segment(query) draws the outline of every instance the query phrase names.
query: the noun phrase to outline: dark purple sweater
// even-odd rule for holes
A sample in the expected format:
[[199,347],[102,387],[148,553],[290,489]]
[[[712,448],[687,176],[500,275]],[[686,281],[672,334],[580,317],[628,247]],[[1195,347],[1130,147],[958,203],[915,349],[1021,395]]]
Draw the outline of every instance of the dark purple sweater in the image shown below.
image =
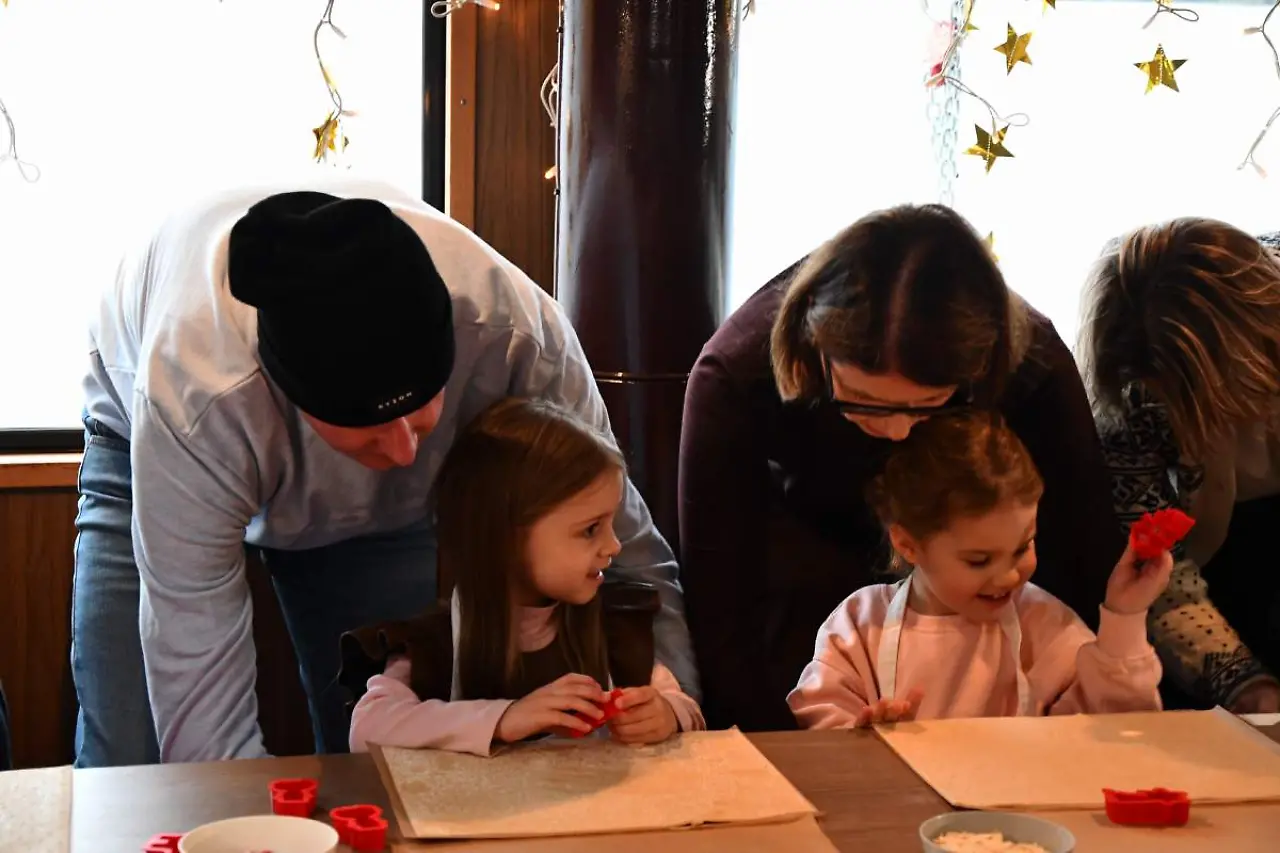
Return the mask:
[[[883,531],[862,498],[866,484],[881,468],[891,442],[870,437],[830,407],[781,402],[773,380],[769,351],[770,330],[789,278],[790,269],[752,296],[708,341],[692,371],[685,401],[679,476],[681,576],[702,683],[704,710],[709,726],[764,730],[796,726],[784,698],[812,653],[817,630],[830,611],[855,589],[873,582],[886,554]],[[1039,514],[1036,583],[1059,597],[1094,627],[1108,576],[1124,547],[1124,535],[1112,507],[1108,477],[1087,399],[1071,354],[1046,318],[1034,312],[1031,348],[1011,383],[1001,410],[1029,449],[1046,484]]]

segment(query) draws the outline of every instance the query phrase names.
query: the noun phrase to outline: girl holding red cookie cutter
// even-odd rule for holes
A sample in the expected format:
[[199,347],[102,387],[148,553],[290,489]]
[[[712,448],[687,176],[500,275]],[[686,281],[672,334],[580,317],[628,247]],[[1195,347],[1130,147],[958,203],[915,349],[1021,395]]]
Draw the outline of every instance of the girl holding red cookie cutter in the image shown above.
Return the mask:
[[436,484],[440,577],[458,581],[451,601],[410,622],[379,625],[344,635],[342,683],[358,696],[352,715],[350,746],[356,752],[374,745],[435,748],[486,755],[498,746],[548,734],[581,736],[605,725],[613,738],[626,743],[658,743],[681,731],[706,728],[698,704],[681,690],[671,671],[654,659],[652,621],[659,606],[656,589],[643,584],[606,582],[605,573],[620,546],[612,525],[623,496],[624,460],[612,442],[569,413],[543,401],[507,399],[486,409],[456,437]]
[[910,437],[896,448],[868,494],[899,557],[915,568],[897,584],[865,587],[848,598],[820,628],[814,657],[787,700],[801,725],[811,728],[853,727],[908,719],[1118,712],[1160,710],[1161,665],[1146,637],[1146,612],[1169,580],[1173,558],[1163,549],[1144,560],[1135,544],[1126,549],[1110,576],[1096,637],[1067,605],[1029,582],[1036,568],[1036,519],[1043,483],[1020,438],[991,415],[965,414],[937,417],[915,427]]

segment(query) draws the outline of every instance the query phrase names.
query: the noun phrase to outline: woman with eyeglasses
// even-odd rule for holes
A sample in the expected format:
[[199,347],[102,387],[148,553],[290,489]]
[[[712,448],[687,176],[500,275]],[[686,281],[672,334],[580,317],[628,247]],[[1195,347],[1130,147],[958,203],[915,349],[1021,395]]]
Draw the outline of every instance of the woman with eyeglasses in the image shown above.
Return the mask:
[[890,549],[864,494],[894,445],[925,419],[972,410],[999,412],[1029,450],[1045,484],[1035,540],[1040,585],[1064,601],[1095,630],[1109,573],[1126,546],[1112,509],[1108,480],[1090,408],[1071,354],[1048,321],[1009,290],[988,248],[964,219],[947,207],[909,205],[867,215],[765,286],[735,312],[705,346],[692,372],[686,394],[679,468],[681,572],[709,726],[762,730],[796,727],[785,698],[812,657],[817,629],[840,602],[888,568]]

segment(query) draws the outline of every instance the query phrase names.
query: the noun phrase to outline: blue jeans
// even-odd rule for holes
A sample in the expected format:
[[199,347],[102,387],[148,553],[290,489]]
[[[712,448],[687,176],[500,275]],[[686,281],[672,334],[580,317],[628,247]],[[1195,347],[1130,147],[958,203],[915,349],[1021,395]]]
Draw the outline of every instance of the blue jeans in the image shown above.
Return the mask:
[[[76,735],[76,767],[116,766],[158,763],[159,749],[148,698],[138,625],[140,578],[133,554],[131,467],[128,442],[86,416],[85,454],[80,471],[72,623],[72,672],[80,705]],[[429,606],[436,598],[435,536],[425,522],[405,530],[368,536],[305,551],[262,550],[298,658],[302,684],[308,698],[317,752],[347,752],[349,724],[343,692],[335,683],[340,664],[339,637],[345,631],[384,620],[409,618]]]

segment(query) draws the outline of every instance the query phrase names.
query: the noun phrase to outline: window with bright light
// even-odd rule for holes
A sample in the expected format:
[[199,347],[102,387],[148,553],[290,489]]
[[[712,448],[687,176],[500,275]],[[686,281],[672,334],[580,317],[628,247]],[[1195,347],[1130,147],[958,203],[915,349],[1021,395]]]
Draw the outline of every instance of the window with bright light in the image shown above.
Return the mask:
[[[1263,35],[1244,33],[1262,22],[1271,0],[1174,1],[1200,17],[1195,23],[1165,11],[1144,27],[1158,7],[1154,0],[1058,0],[1055,10],[1039,0],[977,0],[960,57],[960,81],[1004,117],[1024,112],[1029,123],[1010,127],[1003,143],[1013,157],[998,159],[988,173],[982,158],[963,153],[977,142],[975,125],[991,130],[991,115],[978,98],[960,94],[958,121],[949,129],[922,82],[942,51],[931,19],[947,20],[954,10],[946,0],[882,2],[875,0],[762,0],[743,24],[740,53],[731,298],[734,307],[788,264],[864,213],[895,203],[942,199],[948,145],[955,151],[951,202],[983,234],[993,234],[995,252],[1011,286],[1053,321],[1065,342],[1075,345],[1080,289],[1090,264],[1107,240],[1139,225],[1184,215],[1213,216],[1256,234],[1280,229],[1280,121],[1255,152],[1256,161],[1276,174],[1268,179],[1251,167],[1238,168],[1269,117],[1280,107],[1280,76]],[[1174,73],[1178,91],[1160,85],[1147,94],[1147,76],[1134,65],[1153,59],[1158,44],[1170,60],[1187,60]],[[1033,35],[1026,49],[1032,63],[1019,63],[1010,72],[996,47],[1006,41],[1008,27]],[[1280,42],[1279,12],[1267,29]]]
[[[133,0],[114,4],[76,0],[12,0],[0,9],[0,96],[15,124],[18,157],[39,168],[39,180],[27,182],[13,161],[0,164],[0,429],[78,428],[82,400],[80,384],[88,359],[87,319],[101,290],[111,283],[123,240],[143,221],[209,191],[334,168],[387,181],[419,197],[423,186],[423,4],[414,2],[336,2],[332,18],[347,38],[325,31],[319,36],[322,53],[348,109],[356,113],[345,129],[350,143],[339,165],[314,163],[315,129],[333,107],[314,54],[313,33],[325,5],[311,0]],[[0,122],[0,154],[9,140]]]

